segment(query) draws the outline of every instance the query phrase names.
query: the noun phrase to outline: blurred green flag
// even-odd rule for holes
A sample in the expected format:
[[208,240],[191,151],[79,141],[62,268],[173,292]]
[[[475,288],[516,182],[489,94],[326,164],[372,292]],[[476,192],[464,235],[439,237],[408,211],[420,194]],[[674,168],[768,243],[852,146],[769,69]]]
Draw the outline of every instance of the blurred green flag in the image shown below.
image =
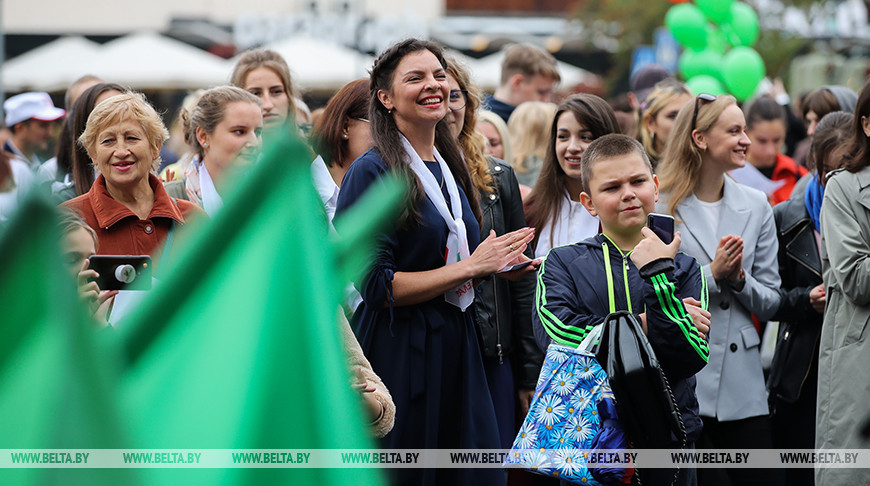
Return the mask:
[[[344,282],[339,277],[353,272],[339,265],[320,201],[311,183],[308,152],[298,140],[281,142],[231,190],[221,211],[188,239],[170,263],[171,270],[132,320],[123,327],[126,366],[120,392],[124,410],[135,418],[131,448],[240,449],[353,449],[374,447],[357,392],[351,390],[349,369],[341,346],[336,319]],[[169,484],[193,477],[201,484],[381,485],[380,471],[352,469],[207,469],[144,469],[148,484]],[[399,203],[397,185],[387,185],[358,208],[356,224],[367,230],[353,231],[356,242],[344,242],[342,261],[363,261],[362,255],[371,255],[377,226]]]
[[[0,306],[3,315],[0,333],[0,449],[95,449],[124,447],[125,440],[111,383],[120,365],[96,345],[97,331],[86,319],[85,311],[76,294],[74,278],[68,274],[60,256],[59,231],[52,204],[38,194],[33,194],[4,229],[0,241]],[[130,469],[66,469],[28,468],[0,470],[2,484],[28,485],[33,484],[136,484]],[[110,338],[113,330],[100,331],[102,336]]]

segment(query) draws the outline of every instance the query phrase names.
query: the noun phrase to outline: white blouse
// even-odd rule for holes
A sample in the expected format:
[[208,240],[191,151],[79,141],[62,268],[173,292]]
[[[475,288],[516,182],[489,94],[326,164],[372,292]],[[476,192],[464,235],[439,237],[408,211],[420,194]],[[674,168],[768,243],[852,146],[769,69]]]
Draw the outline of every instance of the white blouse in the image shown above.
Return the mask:
[[575,243],[599,234],[599,219],[591,215],[580,202],[572,201],[566,191],[565,191],[559,214],[554,222],[547,221],[542,228],[536,228],[538,239],[534,257],[541,258],[546,256],[550,249],[557,247]]

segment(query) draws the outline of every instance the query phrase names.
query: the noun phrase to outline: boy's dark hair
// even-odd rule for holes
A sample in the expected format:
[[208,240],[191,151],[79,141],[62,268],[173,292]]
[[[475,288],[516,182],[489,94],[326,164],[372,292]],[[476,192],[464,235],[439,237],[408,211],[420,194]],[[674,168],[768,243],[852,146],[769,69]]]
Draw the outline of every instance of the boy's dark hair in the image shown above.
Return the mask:
[[636,153],[640,156],[650,170],[650,175],[653,172],[652,165],[642,145],[635,139],[626,135],[614,133],[602,136],[593,141],[582,154],[581,163],[581,176],[584,193],[590,194],[590,188],[589,183],[592,177],[592,169],[593,165],[602,160]]

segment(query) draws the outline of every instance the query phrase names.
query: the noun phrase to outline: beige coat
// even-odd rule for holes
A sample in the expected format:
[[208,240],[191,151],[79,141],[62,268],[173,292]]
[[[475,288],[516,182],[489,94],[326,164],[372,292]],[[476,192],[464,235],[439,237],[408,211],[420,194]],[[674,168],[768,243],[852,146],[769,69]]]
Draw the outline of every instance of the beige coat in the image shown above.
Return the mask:
[[[859,430],[870,414],[870,340],[866,330],[870,315],[870,168],[865,168],[857,173],[839,172],[827,182],[821,214],[823,279],[826,287],[827,304],[820,343],[816,433],[816,448],[867,448],[869,444],[860,438]],[[816,485],[870,484],[870,469],[819,468],[815,471]]]
[[375,386],[375,391],[371,392],[376,399],[380,402],[383,408],[383,414],[371,424],[373,434],[378,438],[382,437],[391,431],[394,425],[395,417],[395,405],[389,392],[382,380],[373,370],[362,350],[359,343],[343,313],[339,311],[338,322],[342,336],[343,346],[348,356],[348,363],[352,373],[354,368],[358,366],[362,368],[364,377]]

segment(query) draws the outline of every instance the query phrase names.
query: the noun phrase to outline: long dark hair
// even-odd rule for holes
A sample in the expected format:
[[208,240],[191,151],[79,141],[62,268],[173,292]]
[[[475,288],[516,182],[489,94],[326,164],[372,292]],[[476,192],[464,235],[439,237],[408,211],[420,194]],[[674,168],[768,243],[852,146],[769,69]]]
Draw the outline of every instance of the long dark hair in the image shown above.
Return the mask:
[[55,180],[60,181],[64,180],[65,176],[68,174],[72,175],[73,157],[73,152],[77,149],[73,132],[73,113],[70,111],[64,121],[57,141],[56,152],[57,170]]
[[[611,133],[620,133],[619,125],[611,106],[600,97],[589,94],[575,94],[560,102],[551,124],[547,149],[539,178],[524,204],[526,218],[529,225],[539,230],[549,222],[554,222],[558,215],[564,200],[565,184],[565,174],[558,162],[555,150],[557,123],[562,113],[571,112],[580,124],[590,131],[595,139]],[[539,233],[537,233],[533,244],[536,246]]]
[[85,130],[88,118],[93,110],[100,95],[108,91],[115,90],[123,93],[127,90],[121,85],[114,83],[100,83],[85,90],[73,106],[73,118],[71,134],[73,135],[72,158],[71,172],[75,183],[76,195],[82,195],[89,191],[95,179],[93,165],[84,147],[77,143],[78,139]]
[[[406,55],[428,49],[435,56],[443,68],[448,68],[439,45],[430,42],[412,38],[396,43],[384,51],[375,61],[371,73],[369,116],[374,144],[388,169],[407,182],[409,189],[404,208],[398,224],[403,227],[420,223],[419,205],[425,196],[421,183],[406,162],[406,155],[400,136],[400,132],[391,114],[378,98],[379,90],[391,91],[393,76],[398,65]],[[442,120],[436,125],[435,136],[435,143],[459,186],[463,189],[476,219],[482,222],[482,214],[479,203],[479,196],[472,183],[468,168],[464,162],[459,147],[451,134],[446,122]]]
[[870,164],[870,138],[865,134],[863,125],[862,118],[866,117],[870,117],[870,82],[864,85],[861,91],[856,105],[852,127],[852,136],[847,149],[848,156],[842,166],[850,172],[854,173],[859,171]]

